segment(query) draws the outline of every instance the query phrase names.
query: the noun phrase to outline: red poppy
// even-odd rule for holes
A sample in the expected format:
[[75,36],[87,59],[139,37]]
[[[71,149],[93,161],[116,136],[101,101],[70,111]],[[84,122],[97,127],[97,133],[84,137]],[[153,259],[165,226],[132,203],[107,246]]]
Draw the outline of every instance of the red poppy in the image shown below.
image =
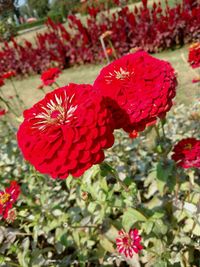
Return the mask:
[[2,75],[3,80],[4,79],[10,79],[12,77],[16,76],[16,72],[14,71],[10,71],[5,73]]
[[16,181],[11,181],[10,186],[5,189],[5,191],[0,191],[0,215],[2,215],[4,219],[7,219],[9,212],[12,208],[14,203],[15,203],[19,196],[20,192],[20,187],[17,183]]
[[190,168],[194,167],[196,168],[200,168],[200,140],[198,140],[194,138],[185,138],[187,139],[183,139],[177,143],[174,147],[173,152],[172,159],[177,162],[177,165],[183,168]]
[[119,235],[116,240],[117,248],[118,252],[125,255],[125,257],[129,257],[131,258],[135,255],[133,254],[138,254],[143,248],[141,244],[140,245],[141,239],[137,229],[132,229],[128,232],[130,233],[126,233],[124,230],[120,230],[118,233]]
[[54,178],[66,178],[70,173],[75,177],[79,177],[94,164],[101,163],[104,159],[103,149],[112,146],[114,141],[113,132],[113,124],[110,113],[103,104],[101,99],[93,89],[91,85],[83,85],[69,84],[69,85],[58,89],[46,95],[47,96],[28,110],[24,111],[24,121],[21,125],[17,134],[19,146],[26,160],[33,164],[38,171],[51,175]]
[[129,54],[115,61],[103,68],[99,75],[94,83],[95,90],[101,93],[112,112],[115,124],[115,128],[123,128],[126,132],[139,131],[143,131],[145,127],[154,123],[155,123],[158,117],[163,118],[166,114],[169,111],[172,105],[172,100],[175,95],[175,90],[177,82],[174,70],[169,63],[151,56],[147,53],[143,51],[138,51],[133,54]]
[[48,86],[53,85],[51,84],[55,83],[56,79],[60,76],[59,75],[61,72],[59,68],[49,68],[49,69],[43,72],[41,76],[41,79],[43,83],[43,85]]
[[189,49],[188,61],[190,64],[192,68],[196,68],[200,67],[200,43],[195,43],[191,45]]

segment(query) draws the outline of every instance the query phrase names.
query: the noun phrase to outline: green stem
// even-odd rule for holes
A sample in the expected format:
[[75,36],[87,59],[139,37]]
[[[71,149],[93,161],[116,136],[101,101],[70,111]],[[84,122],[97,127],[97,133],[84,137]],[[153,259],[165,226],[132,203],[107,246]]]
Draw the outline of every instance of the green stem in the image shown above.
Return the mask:
[[17,117],[18,117],[18,115],[15,111],[13,108],[12,110],[12,108],[7,100],[4,100],[0,95],[0,101],[2,101],[11,112]]
[[158,139],[160,140],[161,138],[158,127],[157,125],[154,125],[154,128]]
[[60,87],[58,83],[55,81],[54,84],[59,88]]
[[16,87],[11,77],[10,82],[11,80],[11,84],[14,90],[14,92],[19,102],[19,106],[20,104],[25,108],[26,108],[25,104],[22,99],[21,99],[19,95]]
[[120,179],[118,174],[117,171],[108,164],[104,162],[105,163],[103,163],[106,168],[107,171],[114,176],[117,181],[126,192],[129,192],[129,188],[125,185],[121,179]]

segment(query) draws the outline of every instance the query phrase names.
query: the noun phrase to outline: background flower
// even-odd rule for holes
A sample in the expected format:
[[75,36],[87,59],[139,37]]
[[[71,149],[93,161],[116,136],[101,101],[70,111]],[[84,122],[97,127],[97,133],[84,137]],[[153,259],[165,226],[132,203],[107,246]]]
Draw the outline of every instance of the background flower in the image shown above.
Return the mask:
[[183,168],[191,168],[193,167],[200,168],[200,140],[198,140],[194,138],[185,138],[187,139],[183,139],[177,143],[174,147],[173,152],[172,159],[177,162],[177,165]]
[[15,203],[19,196],[20,192],[20,187],[17,183],[16,181],[11,181],[10,186],[5,189],[5,191],[0,191],[0,215],[2,215],[4,219],[7,219],[9,212],[12,208],[14,203]]
[[17,134],[19,146],[26,160],[33,164],[38,171],[51,175],[54,178],[66,178],[70,174],[76,177],[81,175],[94,164],[100,163],[104,158],[103,149],[112,146],[114,141],[113,132],[113,125],[110,112],[104,106],[100,97],[92,89],[92,85],[81,85],[72,84],[58,89],[46,95],[46,97],[24,113],[24,121],[21,125]]
[[0,117],[5,115],[7,112],[5,109],[1,109],[0,107]]
[[2,75],[3,80],[4,79],[10,79],[12,77],[16,76],[16,72],[14,71],[9,71],[5,73]]
[[56,79],[60,76],[59,75],[61,72],[59,68],[49,68],[49,69],[43,72],[41,76],[41,79],[43,83],[43,85],[48,86],[53,85],[51,84],[55,83]]
[[200,67],[200,43],[195,43],[191,45],[189,49],[188,61],[190,64],[192,68],[196,68]]
[[136,253],[138,254],[142,249],[143,248],[141,244],[140,245],[141,238],[139,234],[137,229],[132,229],[128,232],[130,233],[126,233],[124,230],[120,230],[118,233],[119,235],[116,240],[117,248],[118,252],[125,255],[125,257],[130,257],[131,259],[134,255],[134,253]]

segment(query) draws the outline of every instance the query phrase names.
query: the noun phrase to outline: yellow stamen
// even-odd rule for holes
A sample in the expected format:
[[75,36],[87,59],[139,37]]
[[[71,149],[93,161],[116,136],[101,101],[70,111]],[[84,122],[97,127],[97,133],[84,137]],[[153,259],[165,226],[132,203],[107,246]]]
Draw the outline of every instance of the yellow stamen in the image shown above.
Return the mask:
[[1,195],[0,196],[0,204],[2,205],[6,203],[6,201],[7,203],[10,197],[10,194],[6,193],[5,193]]

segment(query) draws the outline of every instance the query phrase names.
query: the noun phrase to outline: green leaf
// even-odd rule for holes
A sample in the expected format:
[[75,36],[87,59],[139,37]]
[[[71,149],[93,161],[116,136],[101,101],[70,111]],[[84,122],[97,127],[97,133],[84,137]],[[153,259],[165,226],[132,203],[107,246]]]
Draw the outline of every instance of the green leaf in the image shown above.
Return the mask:
[[137,210],[132,208],[128,208],[126,212],[124,214],[122,218],[122,224],[125,230],[128,231],[129,231],[132,226],[135,222],[139,222],[137,221],[143,222],[147,221],[147,219],[141,212]]
[[100,238],[100,245],[107,251],[112,253],[116,251],[115,250],[113,246],[112,242],[111,242],[106,238],[102,235]]

